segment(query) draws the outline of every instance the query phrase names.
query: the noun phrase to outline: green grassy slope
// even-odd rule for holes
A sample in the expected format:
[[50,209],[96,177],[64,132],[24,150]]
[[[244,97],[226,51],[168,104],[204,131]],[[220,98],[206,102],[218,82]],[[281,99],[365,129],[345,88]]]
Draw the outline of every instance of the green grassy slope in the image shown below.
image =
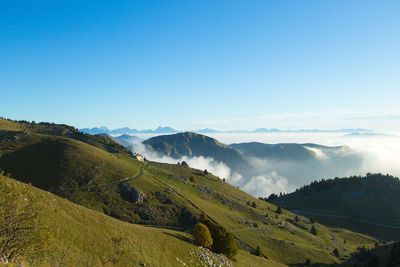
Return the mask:
[[[204,260],[200,258],[199,254],[206,255],[204,250],[194,245],[191,235],[181,231],[130,224],[112,218],[100,213],[70,202],[57,196],[34,187],[0,175],[0,183],[6,183],[15,190],[26,194],[27,192],[39,200],[39,204],[46,218],[46,223],[50,227],[52,235],[51,244],[52,252],[44,265],[51,266],[102,266],[101,256],[106,256],[113,251],[113,244],[110,240],[115,237],[123,237],[126,251],[117,266],[184,266],[180,262],[186,263],[186,266],[207,266]],[[254,256],[242,250],[233,264],[237,266],[279,266],[279,263]],[[208,252],[216,263],[220,263],[218,255]]]
[[[310,231],[311,225],[305,217],[298,223],[294,221],[295,214],[285,211],[276,217],[276,206],[257,199],[234,187],[211,174],[205,174],[201,171],[184,166],[151,162],[140,162],[129,157],[128,153],[110,153],[105,149],[69,137],[30,132],[19,132],[4,130],[0,132],[4,137],[0,143],[0,167],[17,179],[45,189],[86,207],[103,213],[127,222],[154,225],[164,228],[171,227],[182,230],[191,228],[200,214],[205,213],[211,218],[231,231],[240,242],[240,255],[244,255],[246,249],[250,251],[259,245],[263,254],[271,260],[285,264],[298,264],[310,259],[314,262],[327,263],[340,262],[332,253],[335,247],[342,251],[344,257],[348,257],[348,252],[354,251],[360,245],[371,246],[375,243],[372,238],[341,229],[333,229],[317,224],[318,236],[312,235]],[[191,182],[191,176],[196,177],[197,183]],[[249,203],[256,202],[256,208],[250,207]]]
[[338,178],[316,182],[304,187],[297,191],[273,200],[272,203],[281,205],[287,209],[296,210],[301,214],[313,216],[320,222],[329,225],[340,227],[345,227],[357,231],[372,234],[387,239],[392,239],[396,240],[400,239],[400,211],[399,207],[400,201],[400,180],[392,176],[377,174],[369,174],[365,177]]
[[35,133],[67,137],[75,140],[84,142],[110,152],[115,153],[122,153],[131,154],[131,151],[127,149],[121,145],[115,142],[110,136],[104,135],[91,135],[82,133],[75,128],[67,125],[62,124],[46,123],[43,122],[39,123],[32,123],[25,121],[13,121],[1,118],[0,119],[0,131],[5,130],[18,132],[31,133]]
[[[276,206],[256,199],[235,187],[209,174],[202,176],[198,171],[180,166],[154,163],[146,165],[147,180],[154,180],[159,184],[168,186],[176,192],[199,212],[204,212],[211,218],[228,228],[240,240],[247,246],[254,248],[259,245],[265,255],[271,259],[287,264],[296,264],[304,262],[309,258],[314,262],[328,263],[339,261],[332,254],[333,249],[338,247],[329,234],[333,234],[338,241],[342,243],[345,238],[347,242],[342,247],[349,251],[354,251],[360,245],[373,246],[374,239],[342,229],[331,229],[318,224],[319,233],[316,237],[310,233],[310,224],[307,218],[302,218],[300,223],[295,223],[295,214],[285,211],[276,218]],[[193,175],[197,175],[197,183],[194,184],[184,179]],[[253,208],[246,203],[255,201],[257,207]]]

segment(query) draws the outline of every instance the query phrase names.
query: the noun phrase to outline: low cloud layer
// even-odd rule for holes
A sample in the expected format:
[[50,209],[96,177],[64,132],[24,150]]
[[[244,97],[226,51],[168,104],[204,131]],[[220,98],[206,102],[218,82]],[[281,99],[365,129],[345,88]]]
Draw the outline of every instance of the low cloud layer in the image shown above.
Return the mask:
[[174,164],[178,162],[186,161],[191,167],[202,170],[206,170],[221,178],[229,178],[231,174],[230,168],[225,164],[221,162],[215,161],[213,158],[200,156],[192,157],[187,157],[185,156],[178,159],[166,156],[162,156],[157,153],[149,151],[142,143],[138,143],[133,145],[133,151],[141,154],[149,160],[159,162]]
[[287,179],[279,175],[275,172],[270,172],[272,173],[267,173],[258,175],[247,179],[242,176],[242,175],[235,173],[227,180],[232,184],[238,186],[243,190],[257,197],[263,196],[261,197],[267,196],[272,193],[283,192],[287,192],[292,190]]
[[232,184],[255,196],[267,196],[272,193],[290,192],[303,185],[322,178],[330,178],[354,175],[364,175],[368,172],[377,173],[375,172],[388,173],[400,177],[400,138],[396,136],[385,136],[365,135],[345,136],[341,134],[312,133],[300,134],[285,133],[275,134],[267,133],[265,134],[215,134],[211,136],[224,143],[236,143],[254,141],[266,143],[315,143],[330,146],[346,146],[342,150],[326,151],[317,148],[306,146],[316,157],[317,161],[301,163],[287,160],[273,161],[256,158],[249,158],[250,163],[259,171],[258,175],[251,177],[245,177],[237,173],[233,173],[227,165],[208,157],[184,157],[177,159],[153,153],[147,150],[143,144],[135,144],[133,150],[144,155],[148,160],[175,164],[179,161],[186,161],[191,167],[203,170],[206,169],[220,178],[225,178]]

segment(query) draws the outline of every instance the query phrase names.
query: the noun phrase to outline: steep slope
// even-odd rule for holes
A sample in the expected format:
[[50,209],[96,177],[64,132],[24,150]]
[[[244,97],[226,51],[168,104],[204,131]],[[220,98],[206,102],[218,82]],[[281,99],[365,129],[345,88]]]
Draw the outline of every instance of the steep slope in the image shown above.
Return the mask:
[[400,239],[400,183],[399,179],[389,175],[373,174],[367,174],[367,177],[360,177],[338,178],[314,182],[294,192],[272,200],[272,203],[276,204],[305,215],[311,215],[318,219],[321,223],[339,227],[345,227],[353,230],[371,234],[388,239]]
[[[192,266],[203,266],[208,263],[204,260],[209,257],[214,264],[221,264],[220,256],[195,246],[191,235],[185,232],[162,228],[157,228],[131,224],[114,219],[97,212],[72,203],[59,197],[31,186],[0,175],[0,189],[4,184],[26,197],[29,196],[35,198],[38,203],[36,207],[41,210],[46,218],[46,223],[50,230],[53,237],[48,240],[51,252],[43,266],[151,266],[175,266],[184,264]],[[236,266],[281,266],[277,262],[254,256],[242,250],[234,263],[224,258],[225,262],[230,262]],[[113,239],[123,237],[122,242],[116,244]],[[115,261],[110,263],[109,258]],[[27,263],[22,265],[29,266]]]
[[175,158],[179,159],[180,157],[187,156],[191,157],[200,156],[213,158],[213,159],[224,163],[234,172],[236,172],[250,176],[255,174],[254,170],[247,160],[242,157],[241,153],[229,146],[221,143],[215,139],[196,133],[187,132],[170,135],[164,135],[151,138],[143,142],[150,151]]
[[[276,214],[277,207],[248,195],[239,189],[210,174],[182,165],[151,162],[139,162],[125,153],[110,153],[93,145],[62,136],[8,130],[4,130],[0,145],[0,168],[17,179],[41,187],[84,206],[101,212],[124,221],[158,226],[162,228],[173,227],[180,229],[191,229],[200,214],[205,213],[216,222],[224,226],[233,233],[239,242],[241,253],[245,250],[253,251],[259,245],[263,255],[274,261],[285,264],[298,264],[310,259],[314,262],[329,263],[340,262],[332,253],[335,248],[342,250],[344,257],[360,245],[373,246],[374,239],[342,229],[332,229],[316,223],[318,231],[317,235],[310,233],[311,225],[307,218],[302,218],[297,222],[293,213],[284,210],[282,214]],[[347,240],[346,244],[338,245],[337,240]]]

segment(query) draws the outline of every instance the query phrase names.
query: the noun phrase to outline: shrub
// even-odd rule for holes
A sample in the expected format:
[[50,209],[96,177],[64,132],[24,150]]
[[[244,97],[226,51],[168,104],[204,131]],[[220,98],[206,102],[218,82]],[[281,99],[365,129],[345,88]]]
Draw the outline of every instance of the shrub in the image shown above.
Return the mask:
[[205,214],[203,212],[199,217],[199,222],[206,224],[207,224],[208,221],[210,221],[209,217]]
[[213,240],[210,232],[208,228],[205,224],[201,223],[197,223],[194,228],[194,233],[193,231],[194,238],[196,242],[199,246],[207,247],[211,247],[212,243],[213,245]]
[[253,204],[252,202],[251,207],[256,208],[257,207],[255,201],[253,201]]
[[259,256],[261,256],[261,249],[259,245],[256,247],[255,253],[254,251],[254,255]]
[[207,226],[210,231],[213,240],[213,244],[211,248],[214,252],[226,255],[229,258],[233,258],[238,252],[236,240],[232,234],[224,227],[213,222],[209,219],[207,215],[203,214],[199,217],[199,221]]
[[50,250],[50,246],[49,242],[50,236],[50,228],[45,225],[45,217],[39,205],[39,201],[29,193],[17,189],[12,181],[4,177],[0,177],[0,259],[12,262],[20,262],[22,259],[30,262],[39,262],[45,259]]
[[315,226],[313,224],[310,231],[313,235],[317,235],[317,230]]
[[223,254],[227,256],[229,258],[233,258],[238,252],[236,241],[232,234],[224,227],[219,225],[215,225],[212,230],[211,230],[214,243],[213,244],[212,248],[214,252]]
[[197,183],[197,178],[193,175],[191,175],[189,179],[191,180],[189,181],[195,184]]

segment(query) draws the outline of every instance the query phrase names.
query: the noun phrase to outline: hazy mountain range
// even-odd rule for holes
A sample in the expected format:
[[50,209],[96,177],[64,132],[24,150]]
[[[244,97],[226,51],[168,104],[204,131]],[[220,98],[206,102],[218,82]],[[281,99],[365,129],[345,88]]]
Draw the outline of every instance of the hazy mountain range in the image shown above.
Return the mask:
[[[302,132],[306,133],[308,132],[312,133],[323,132],[331,133],[335,132],[342,133],[372,133],[372,131],[370,130],[360,128],[352,129],[323,130],[321,129],[307,129],[289,130],[285,130],[274,128],[266,129],[268,128],[260,128],[253,130],[228,130],[224,131],[207,128],[202,129],[191,130],[191,132],[201,133],[205,134],[210,133],[264,133],[295,132]],[[181,130],[177,130],[170,127],[164,127],[160,126],[154,130],[150,129],[144,129],[140,130],[127,127],[120,128],[112,130],[104,126],[99,127],[89,128],[83,128],[79,130],[84,133],[95,134],[110,134],[114,135],[129,134],[160,134],[173,133],[184,132]]]
[[135,152],[143,153],[147,159],[172,163],[184,160],[189,162],[193,167],[207,169],[222,178],[226,178],[233,184],[256,196],[264,196],[270,193],[282,191],[287,192],[312,181],[316,179],[357,174],[362,162],[362,156],[346,146],[325,146],[309,143],[290,143],[268,144],[256,142],[246,143],[224,144],[213,138],[198,133],[186,132],[167,135],[160,135],[140,142],[137,137],[131,137],[124,135],[115,138],[121,144]]

